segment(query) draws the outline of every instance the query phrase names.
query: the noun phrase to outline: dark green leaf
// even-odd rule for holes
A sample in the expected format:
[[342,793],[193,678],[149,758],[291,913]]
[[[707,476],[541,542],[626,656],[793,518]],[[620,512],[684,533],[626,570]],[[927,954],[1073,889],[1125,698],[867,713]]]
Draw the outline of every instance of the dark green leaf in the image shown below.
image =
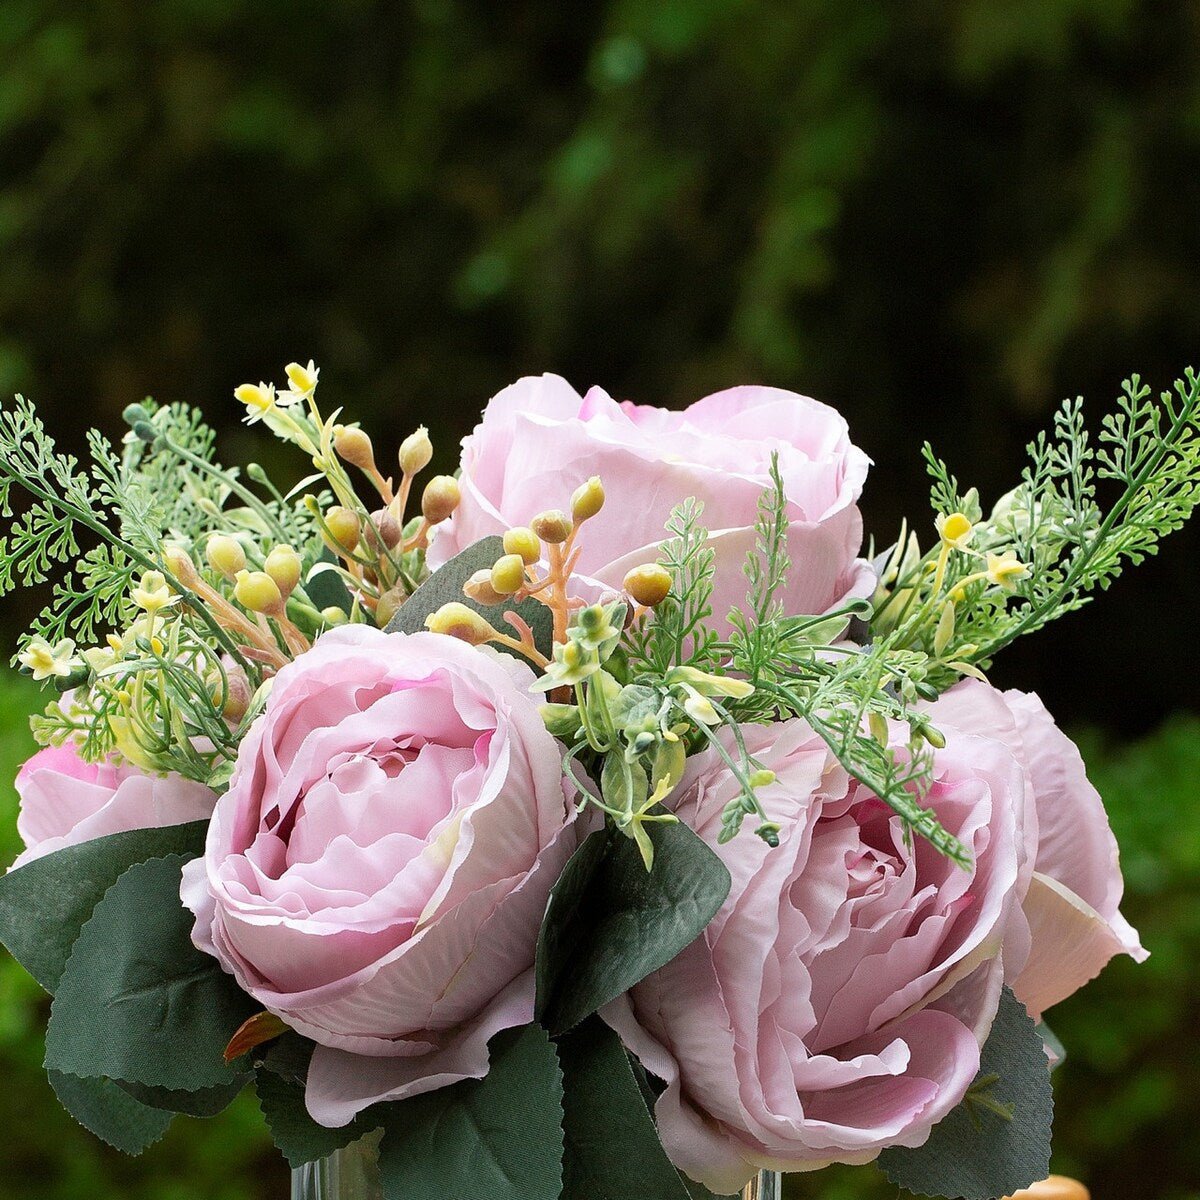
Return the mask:
[[214,960],[191,943],[193,917],[178,900],[183,856],[173,855],[133,865],[107,891],[80,932],[59,983],[46,1036],[46,1068],[83,1076],[101,1076],[171,1090],[203,1090],[232,1084],[240,1075],[224,1063],[223,1051],[231,1036],[256,1007]]
[[[1019,1001],[1005,987],[992,1029],[981,1055],[981,1068],[972,1090],[978,1089],[990,1103],[1014,1106],[1011,1121],[969,1097],[934,1128],[928,1142],[916,1149],[895,1148],[884,1151],[877,1161],[892,1183],[916,1194],[974,1200],[995,1200],[1045,1178],[1049,1169],[1050,1134],[1053,1105],[1047,1058],[1036,1026]],[[992,1086],[979,1087],[992,1076],[998,1077]]]
[[163,1136],[172,1119],[172,1114],[142,1105],[111,1080],[96,1078],[85,1078],[50,1070],[48,1074],[51,1086],[62,1105],[77,1121],[106,1143],[128,1154],[136,1155]]
[[170,1089],[117,1080],[119,1087],[134,1099],[149,1107],[204,1118],[215,1116],[227,1107],[253,1077],[248,1073],[242,1073],[225,1085],[194,1090]]
[[[322,571],[305,582],[304,589],[313,606],[319,610],[331,607],[337,607],[349,614],[352,607],[352,599],[344,581],[335,571]],[[339,561],[331,550],[325,549],[317,561],[324,563],[334,563]]]
[[164,855],[176,853],[190,858],[202,853],[208,823],[203,821],[161,828],[136,830],[95,839],[48,854],[0,877],[0,940],[46,991],[54,993],[78,933],[101,897],[131,865]]
[[569,862],[552,893],[538,945],[538,1017],[553,1035],[567,1030],[674,957],[701,933],[729,893],[730,875],[718,856],[684,823],[671,823],[647,826],[654,846],[654,868],[648,873],[634,841],[620,835],[591,834]]
[[309,1115],[305,1106],[303,1083],[287,1078],[263,1066],[256,1072],[256,1089],[260,1107],[269,1126],[274,1143],[293,1169],[307,1162],[312,1162],[348,1145],[380,1124],[367,1113],[343,1128],[328,1128],[317,1123]]
[[466,597],[462,590],[464,584],[476,571],[491,567],[504,552],[502,537],[492,536],[477,542],[446,563],[420,585],[389,622],[386,631],[411,633],[425,630],[425,618],[450,601],[461,602],[483,615],[498,631],[515,637],[515,632],[504,619],[505,611],[514,611],[531,627],[536,645],[544,654],[549,655],[552,642],[553,619],[549,609],[537,600],[527,599],[518,604],[484,606]]
[[464,1080],[433,1092],[386,1106],[387,1122],[380,1158],[385,1200],[428,1200],[428,1196],[518,1200],[559,1200],[562,1175],[562,1078],[553,1046],[540,1026],[532,1025],[498,1034],[490,1043],[491,1065],[482,1080]]
[[713,1195],[699,1184],[685,1182],[667,1157],[629,1061],[616,1033],[594,1016],[558,1042],[563,1075],[565,1139],[562,1200],[626,1200],[633,1196],[652,1196],[656,1200],[703,1200]]

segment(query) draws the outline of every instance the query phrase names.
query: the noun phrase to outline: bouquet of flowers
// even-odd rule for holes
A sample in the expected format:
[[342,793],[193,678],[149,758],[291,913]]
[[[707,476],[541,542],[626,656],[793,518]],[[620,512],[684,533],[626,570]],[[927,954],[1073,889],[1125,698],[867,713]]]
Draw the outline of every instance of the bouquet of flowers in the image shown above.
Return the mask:
[[0,411],[0,494],[17,484],[30,499],[0,545],[0,589],[31,585],[69,565],[15,659],[57,695],[33,724],[42,748],[18,774],[24,852],[0,883],[0,938],[53,997],[44,1063],[63,1106],[107,1143],[136,1153],[161,1135],[175,1112],[210,1116],[252,1083],[276,1144],[294,1168],[369,1139],[384,1197],[685,1199],[735,1193],[759,1173],[874,1161],[910,1191],[976,1200],[1003,1195],[1047,1173],[1053,1044],[1040,1016],[1118,954],[1145,955],[1121,913],[1117,847],[1078,754],[1034,695],[991,687],[985,671],[1006,644],[1082,604],[1187,517],[1200,496],[1200,381],[1193,372],[1157,398],[1134,377],[1092,441],[1077,401],[1062,407],[1016,486],[987,511],[928,448],[933,513],[864,558],[858,497],[870,464],[835,411],[775,388],[736,387],[676,413],[576,392],[557,376],[524,379],[496,395],[463,445],[460,471],[415,486],[433,451],[419,428],[382,463],[365,431],[320,410],[315,364],[287,366],[286,384],[237,387],[247,414],[310,460],[315,471],[284,495],[259,467],[223,468],[199,414],[181,405],[132,404],[119,445],[92,432],[87,467],[57,451],[28,402]]

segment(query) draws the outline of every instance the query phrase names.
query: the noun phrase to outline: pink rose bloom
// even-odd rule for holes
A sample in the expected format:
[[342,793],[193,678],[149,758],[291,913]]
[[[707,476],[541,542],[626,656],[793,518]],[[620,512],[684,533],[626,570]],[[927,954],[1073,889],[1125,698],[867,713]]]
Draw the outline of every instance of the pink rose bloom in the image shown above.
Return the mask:
[[488,1071],[487,1041],[495,1032],[533,1019],[535,941],[551,887],[577,841],[561,767],[561,748],[545,729],[529,690],[533,672],[516,660],[437,634],[391,635],[359,625],[326,633],[309,652],[279,671],[264,711],[243,742],[229,790],[217,803],[204,857],[185,866],[181,897],[197,918],[192,938],[266,1008],[316,1043],[305,1090],[309,1112],[321,1124],[338,1127],[375,1101],[403,1098]]
[[1033,871],[1024,838],[1025,778],[1020,765],[1003,741],[948,730],[927,802],[973,855],[969,871],[959,867],[918,838],[908,847],[896,814],[846,773],[804,721],[744,729],[749,752],[778,778],[760,792],[769,815],[783,826],[776,850],[746,832],[720,847],[721,811],[738,789],[721,759],[711,750],[690,759],[681,783],[676,813],[721,855],[734,880],[728,899],[701,936],[673,960],[602,1011],[630,1050],[667,1085],[655,1107],[663,1144],[678,1167],[719,1194],[737,1192],[757,1169],[806,1170],[835,1162],[867,1163],[887,1146],[917,1146],[964,1095],[979,1067],[979,1052],[997,1008],[1004,972],[1001,950],[1008,925]]
[[27,849],[13,863],[14,868],[59,849],[110,834],[142,828],[157,828],[209,818],[217,798],[205,785],[175,775],[153,776],[131,766],[83,760],[72,745],[41,749],[22,766],[14,782],[21,801],[17,827]]
[[1024,767],[1033,810],[1026,820],[1027,839],[1035,859],[1033,875],[1021,905],[1028,929],[1015,927],[1013,936],[1029,945],[1018,961],[1010,950],[1006,981],[1035,1018],[1092,979],[1115,954],[1124,953],[1141,962],[1147,957],[1135,931],[1118,911],[1123,889],[1117,846],[1100,796],[1088,779],[1078,748],[1060,731],[1038,697],[1012,689],[1003,694],[978,681],[964,680],[929,707],[936,725],[1003,739]]
[[788,549],[793,564],[782,599],[789,614],[820,614],[853,595],[869,594],[875,582],[866,564],[856,559],[863,533],[857,502],[870,460],[850,442],[846,423],[836,411],[807,397],[768,387],[740,387],[714,394],[679,412],[613,401],[600,387],[582,397],[561,377],[546,375],[521,379],[492,398],[479,425],[463,442],[460,506],[448,524],[438,527],[428,557],[435,568],[479,539],[525,523],[546,508],[567,508],[574,489],[595,474],[601,478],[608,497],[605,508],[582,529],[577,570],[585,590],[620,589],[628,569],[656,559],[673,505],[691,495],[705,504],[702,519],[716,554],[716,582],[711,607],[718,628],[731,608],[744,605],[747,584],[741,569],[755,541],[753,529],[759,496],[768,485],[772,451],[777,453],[790,511]]

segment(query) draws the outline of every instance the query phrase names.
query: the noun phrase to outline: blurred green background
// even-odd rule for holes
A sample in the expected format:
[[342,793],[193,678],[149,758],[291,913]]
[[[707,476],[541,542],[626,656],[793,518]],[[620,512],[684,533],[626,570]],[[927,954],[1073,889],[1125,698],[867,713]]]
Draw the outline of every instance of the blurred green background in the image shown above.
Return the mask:
[[[918,447],[928,438],[988,503],[1016,480],[1023,445],[1063,397],[1083,392],[1100,413],[1132,370],[1166,388],[1200,348],[1200,8],[1187,0],[779,0],[611,0],[584,5],[491,0],[5,0],[0,6],[0,393],[33,397],[64,444],[77,446],[90,423],[117,433],[121,407],[146,394],[200,404],[220,427],[223,458],[267,457],[271,448],[239,424],[231,388],[312,356],[321,365],[323,402],[360,416],[382,449],[427,422],[445,471],[488,396],[520,374],[548,370],[641,402],[679,405],[740,381],[786,386],[838,405],[875,464],[864,500],[868,528],[885,545],[903,514],[927,511]],[[1154,956],[1140,969],[1123,962],[1051,1016],[1071,1055],[1059,1078],[1058,1165],[1087,1177],[1097,1199],[1200,1197],[1200,1156],[1187,1114],[1199,1063],[1200,732],[1191,610],[1199,581],[1200,531],[1190,529],[1092,607],[1007,653],[992,678],[1036,690],[1081,740],[1124,847],[1131,917]],[[247,1103],[216,1122],[181,1121],[167,1141],[134,1164],[100,1148],[62,1115],[37,1072],[45,1007],[31,982],[7,959],[0,962],[0,1197],[279,1197],[287,1188]],[[4,777],[29,752],[22,719],[37,697],[3,679]],[[806,1179],[797,1195],[865,1195],[872,1170]],[[0,619],[10,643],[33,601],[12,598]],[[7,811],[0,849],[16,852]]]

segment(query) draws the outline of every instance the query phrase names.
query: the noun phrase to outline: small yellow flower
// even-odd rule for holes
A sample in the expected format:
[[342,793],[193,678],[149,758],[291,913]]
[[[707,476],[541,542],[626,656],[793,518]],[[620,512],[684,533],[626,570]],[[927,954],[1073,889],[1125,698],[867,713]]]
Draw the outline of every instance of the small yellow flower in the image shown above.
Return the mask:
[[320,372],[311,358],[305,368],[295,361],[290,363],[284,368],[289,384],[289,393],[278,401],[282,404],[289,404],[309,398],[315,390]]
[[81,665],[81,661],[75,654],[75,644],[73,640],[64,638],[52,646],[42,637],[32,637],[18,657],[18,661],[31,672],[34,680],[40,681],[52,676],[68,677]]
[[956,512],[948,515],[939,515],[936,520],[936,527],[944,546],[961,550],[965,548],[973,536],[974,528],[969,519],[961,512]]
[[988,582],[1007,591],[1014,591],[1016,583],[1030,576],[1029,566],[1019,561],[1014,551],[1010,549],[999,555],[988,553],[986,557],[987,566],[986,575]]
[[234,392],[235,398],[246,406],[247,412],[244,420],[250,425],[262,419],[276,405],[277,399],[274,386],[261,381],[258,385],[247,383],[238,386]]
[[152,615],[178,601],[179,596],[173,595],[161,572],[154,570],[143,573],[140,584],[131,589],[131,597],[136,605]]

